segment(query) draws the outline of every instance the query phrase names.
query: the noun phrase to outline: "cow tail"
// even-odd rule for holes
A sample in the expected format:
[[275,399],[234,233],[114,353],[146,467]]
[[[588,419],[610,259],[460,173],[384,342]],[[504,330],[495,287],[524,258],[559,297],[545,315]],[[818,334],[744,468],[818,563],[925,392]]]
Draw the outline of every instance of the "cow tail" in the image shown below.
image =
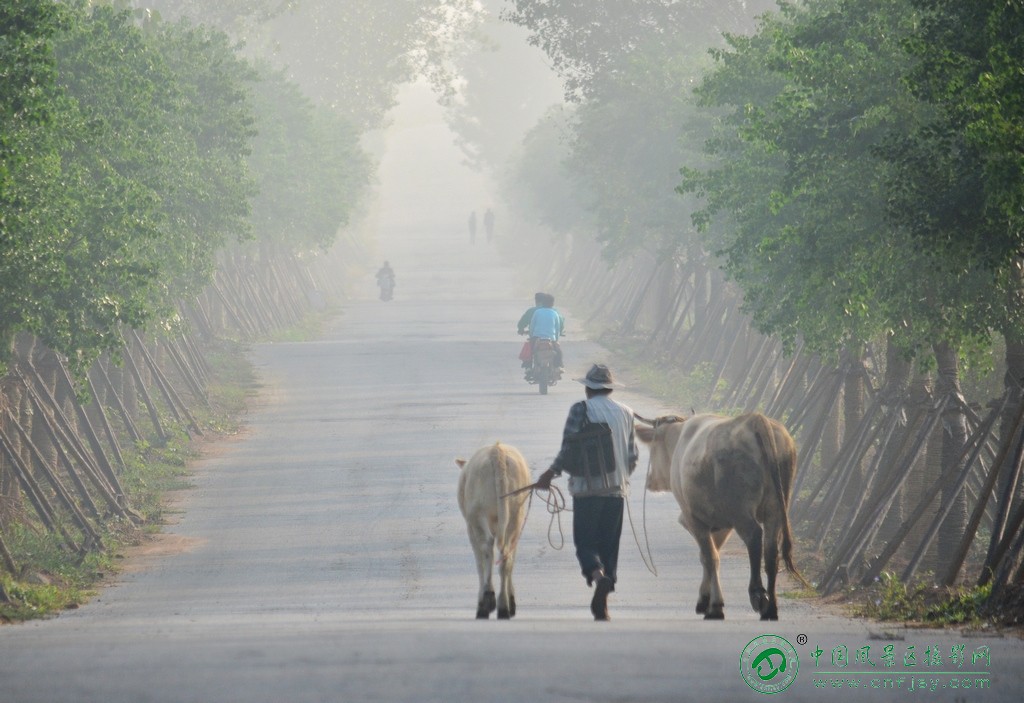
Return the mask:
[[[782,529],[781,552],[786,569],[806,588],[812,587],[796,567],[793,558],[793,547],[794,541],[788,511],[789,505],[788,490],[790,486],[784,487],[782,481],[784,461],[791,468],[790,475],[795,474],[796,454],[791,447],[786,453],[786,457],[781,457],[769,419],[758,413],[757,417],[761,426],[761,430],[755,430],[755,435],[761,450],[771,468],[771,476],[781,516],[780,520]],[[770,446],[770,451],[765,445],[765,436]]]
[[508,484],[509,472],[507,452],[500,443],[496,443],[494,448],[498,465],[498,519],[497,532],[495,536],[498,549],[498,555],[495,563],[500,564],[514,551],[518,538],[518,525],[515,534],[509,534],[513,527],[510,523],[511,518],[508,501],[517,499],[517,496],[508,496],[506,495],[516,488]]

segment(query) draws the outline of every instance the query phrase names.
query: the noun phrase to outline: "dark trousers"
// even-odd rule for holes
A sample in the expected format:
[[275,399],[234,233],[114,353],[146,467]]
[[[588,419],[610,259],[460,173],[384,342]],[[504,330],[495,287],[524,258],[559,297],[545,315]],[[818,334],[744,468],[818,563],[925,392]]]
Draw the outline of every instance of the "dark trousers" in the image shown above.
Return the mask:
[[589,584],[591,575],[598,568],[603,569],[606,576],[610,577],[614,584],[617,579],[617,565],[620,540],[623,524],[624,498],[617,496],[574,497],[573,504],[573,538],[580,567]]

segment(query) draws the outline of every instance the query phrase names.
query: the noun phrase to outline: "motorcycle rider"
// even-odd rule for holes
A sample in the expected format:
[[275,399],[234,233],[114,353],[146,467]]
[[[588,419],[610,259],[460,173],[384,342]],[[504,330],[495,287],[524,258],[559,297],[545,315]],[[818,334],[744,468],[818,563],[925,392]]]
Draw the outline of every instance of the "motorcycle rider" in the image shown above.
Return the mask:
[[541,307],[543,301],[545,297],[545,293],[541,292],[536,292],[534,298],[534,305],[525,311],[521,317],[517,325],[517,332],[521,335],[526,333],[529,327],[533,314],[537,308]]
[[[541,292],[536,292],[534,298],[534,305],[525,311],[517,323],[517,334],[524,335],[528,333],[529,326],[534,312],[540,307],[545,297],[545,293]],[[529,340],[524,347],[523,353],[520,354],[521,364],[523,369],[530,369],[532,364],[532,340]],[[529,352],[525,351],[529,348]]]
[[389,300],[395,285],[395,273],[386,259],[383,265],[376,274],[377,283],[381,290],[380,296],[381,300]]
[[552,342],[556,353],[555,363],[559,371],[563,371],[563,356],[558,340],[564,333],[564,316],[553,307],[555,299],[553,295],[544,293],[540,299],[540,306],[535,309],[530,319],[529,330],[531,349],[535,348],[536,340],[541,339],[547,339]]

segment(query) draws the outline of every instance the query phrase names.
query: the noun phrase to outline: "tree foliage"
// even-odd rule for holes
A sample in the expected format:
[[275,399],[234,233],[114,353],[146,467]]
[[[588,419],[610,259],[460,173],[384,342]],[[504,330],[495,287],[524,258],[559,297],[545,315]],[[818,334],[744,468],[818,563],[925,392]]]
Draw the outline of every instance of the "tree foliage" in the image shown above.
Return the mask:
[[[685,171],[684,189],[697,191],[707,199],[707,207],[696,218],[704,226],[717,216],[719,225],[711,240],[724,258],[726,270],[743,288],[746,307],[761,328],[791,341],[801,336],[815,349],[827,353],[889,334],[908,353],[925,353],[940,341],[960,350],[987,345],[991,328],[1003,326],[1001,276],[979,266],[977,257],[967,249],[920,244],[905,218],[894,215],[893,205],[900,192],[911,192],[914,181],[899,171],[912,161],[894,145],[908,145],[934,119],[935,107],[916,98],[911,78],[918,64],[905,47],[915,39],[920,18],[910,3],[869,0],[821,0],[803,5],[782,4],[780,16],[765,19],[754,38],[733,38],[730,50],[717,54],[718,63],[699,90],[705,105],[728,109],[718,137],[709,143],[718,166],[703,173]],[[935,164],[919,158],[913,172],[919,176]],[[946,217],[932,208],[928,215],[941,220]]]
[[518,157],[512,161],[502,183],[513,207],[527,221],[533,219],[561,234],[567,233],[585,223],[591,224],[578,191],[579,184],[569,179],[569,170],[563,166],[570,150],[572,110],[560,105],[554,108],[526,134]]
[[219,3],[202,0],[140,0],[138,4],[172,17],[185,16],[198,23],[210,24],[246,41],[248,54],[281,70],[315,102],[329,105],[361,129],[379,127],[394,104],[398,86],[421,75],[429,77],[440,95],[450,90],[453,77],[449,53],[472,24],[479,5],[472,0],[333,0],[225,0]]
[[896,15],[871,12],[866,3],[821,2],[812,7],[783,6],[782,15],[764,19],[755,37],[732,37],[729,50],[715,53],[718,63],[698,91],[704,105],[727,110],[711,148],[719,166],[703,174],[690,170],[683,188],[698,191],[709,203],[696,219],[703,225],[717,214],[726,214],[725,223],[711,231],[710,246],[723,257],[725,270],[743,289],[746,308],[762,330],[773,332],[790,342],[801,336],[816,350],[828,351],[863,342],[882,332],[888,320],[884,312],[894,291],[885,289],[888,268],[910,254],[884,223],[879,164],[872,151],[880,136],[900,121],[901,69],[900,38],[906,31]]
[[994,268],[1004,268],[1024,254],[1024,70],[1024,3],[988,0],[966,3],[943,0],[914,0],[913,5],[921,14],[920,30],[907,40],[908,52],[919,61],[909,78],[918,97],[935,109],[932,114],[912,131],[893,142],[887,157],[894,167],[889,211],[892,218],[930,247],[948,248],[954,257],[965,253]]
[[550,2],[546,0],[517,0],[503,16],[531,32],[530,41],[544,50],[564,81],[567,99],[577,102],[569,152],[562,163],[551,162],[550,168],[567,168],[569,181],[575,183],[574,197],[588,212],[609,259],[640,248],[662,258],[692,249],[695,238],[688,219],[694,203],[678,197],[673,191],[680,163],[695,165],[702,160],[701,145],[707,134],[707,121],[698,115],[689,94],[706,62],[706,48],[721,43],[720,29],[747,27],[758,3],[649,0],[640,3],[603,0],[596,2]]
[[511,5],[503,14],[504,18],[529,30],[531,43],[541,48],[549,57],[555,70],[564,81],[567,100],[577,102],[593,96],[605,77],[616,81],[627,71],[633,57],[639,52],[664,55],[686,45],[710,46],[723,31],[739,31],[747,27],[753,14],[772,5],[770,0],[759,2],[732,0],[709,2],[705,0],[510,0]]
[[[68,278],[68,289],[60,299],[70,304],[67,325],[55,319],[33,331],[57,350],[88,358],[100,350],[119,346],[118,324],[140,327],[153,320],[164,322],[174,316],[174,302],[182,295],[194,293],[211,277],[215,253],[229,234],[243,234],[250,192],[244,160],[252,134],[246,83],[252,77],[222,37],[182,25],[153,26],[147,37],[129,14],[107,6],[88,7],[76,3],[76,20],[55,42],[59,82],[78,130],[63,131],[65,181],[75,184],[64,192],[72,223],[68,230],[76,246],[65,250],[66,265],[81,268]],[[82,298],[98,295],[95,305]]]
[[154,80],[156,65],[135,32],[107,10],[99,9],[94,15],[79,4],[53,11],[63,19],[60,29],[41,35],[49,48],[50,80],[38,86],[39,94],[46,97],[49,120],[34,131],[31,141],[21,144],[24,169],[14,174],[16,185],[3,199],[12,201],[4,238],[21,266],[4,274],[4,291],[22,290],[21,296],[3,296],[13,303],[4,318],[8,331],[27,328],[52,347],[67,354],[75,368],[85,367],[100,350],[114,347],[119,323],[144,324],[155,265],[139,253],[143,243],[159,236],[159,196],[140,179],[139,159],[147,144],[143,126],[153,115],[151,99],[163,89]]
[[45,0],[0,5],[0,73],[3,77],[0,92],[0,290],[0,340],[4,353],[8,352],[15,332],[23,326],[42,327],[43,323],[41,292],[47,289],[48,281],[60,275],[59,242],[53,243],[63,233],[53,227],[63,219],[50,195],[56,193],[60,172],[60,153],[54,127],[61,121],[55,87],[56,65],[52,48],[53,38],[67,22],[63,8]]
[[[662,254],[692,247],[696,238],[690,222],[702,231],[701,239],[742,291],[746,308],[760,329],[832,356],[870,340],[889,336],[908,354],[927,356],[940,343],[962,351],[988,349],[992,331],[1020,330],[1019,271],[1022,258],[1022,82],[1024,13],[1020,2],[932,0],[784,0],[746,33],[740,5],[661,0],[639,3],[514,0],[504,16],[527,29],[564,79],[568,98],[579,102],[566,166],[611,255],[642,248]],[[679,190],[689,201],[667,196],[664,184],[680,166],[684,175]],[[701,54],[710,47],[714,63],[709,68]],[[689,95],[696,80],[699,113]]]
[[330,247],[340,226],[347,223],[371,177],[371,164],[359,144],[359,133],[349,121],[326,108],[314,106],[283,74],[264,65],[254,98],[258,115],[258,132],[250,162],[253,174],[259,179],[258,193],[253,202],[253,223],[256,235],[265,243],[275,242],[297,252]]
[[[298,250],[328,246],[353,210],[371,172],[352,126],[337,116],[316,108],[279,75],[259,75],[222,32],[181,22],[170,23],[109,4],[28,0],[0,8],[0,52],[5,80],[0,87],[0,334],[8,350],[16,331],[25,330],[68,358],[80,377],[99,353],[121,348],[121,326],[172,325],[179,300],[194,295],[211,280],[219,250],[255,231],[262,237]],[[262,219],[251,225],[254,202]]]

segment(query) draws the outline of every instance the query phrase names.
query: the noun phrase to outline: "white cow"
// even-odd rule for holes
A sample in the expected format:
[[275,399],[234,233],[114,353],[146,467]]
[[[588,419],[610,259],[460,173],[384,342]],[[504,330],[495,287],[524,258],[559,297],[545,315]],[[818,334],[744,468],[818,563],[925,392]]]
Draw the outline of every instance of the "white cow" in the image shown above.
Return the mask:
[[[763,620],[777,620],[776,582],[780,541],[782,556],[788,570],[804,583],[792,560],[792,534],[788,514],[790,496],[796,471],[796,452],[793,439],[781,424],[758,413],[733,418],[704,414],[687,418],[668,416],[654,420],[651,427],[636,426],[637,438],[651,446],[651,465],[648,486],[651,491],[672,491],[681,509],[679,521],[694,537],[700,550],[703,573],[696,610],[708,619],[724,619],[724,600],[719,578],[719,550],[734,528],[747,546],[751,571],[749,594],[751,605]],[[768,584],[767,591],[761,577],[762,555]]]
[[[515,594],[512,579],[518,538],[525,516],[525,505],[530,493],[524,492],[511,496],[506,495],[531,484],[531,479],[526,461],[516,449],[510,446],[497,443],[492,446],[481,448],[467,462],[461,459],[455,461],[461,468],[458,490],[459,507],[466,520],[468,532],[476,560],[479,579],[477,618],[486,620],[496,608],[498,619],[510,619],[516,612]],[[501,582],[497,601],[492,580],[495,548],[497,548]]]

